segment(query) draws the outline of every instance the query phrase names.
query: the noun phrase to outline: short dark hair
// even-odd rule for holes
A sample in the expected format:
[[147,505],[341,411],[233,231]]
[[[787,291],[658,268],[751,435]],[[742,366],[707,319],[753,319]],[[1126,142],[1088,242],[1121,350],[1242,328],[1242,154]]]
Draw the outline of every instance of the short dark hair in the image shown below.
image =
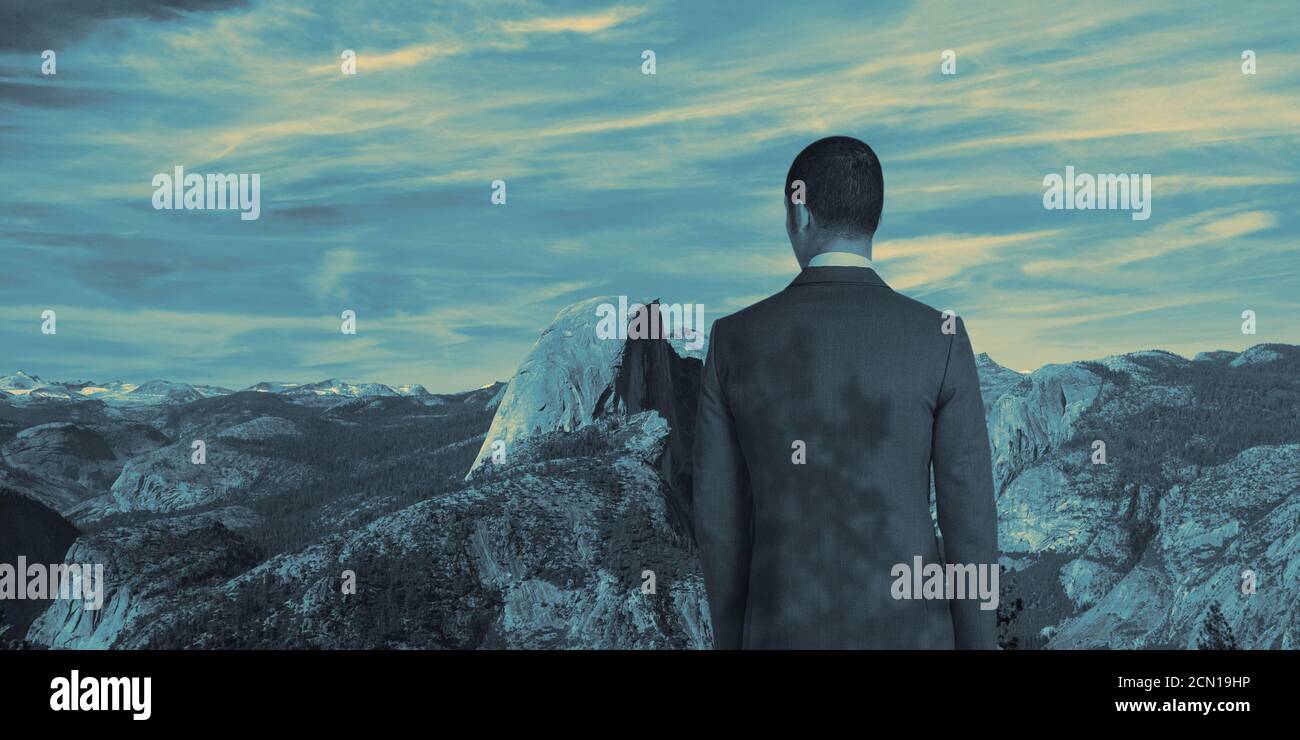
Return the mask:
[[805,203],[819,226],[832,231],[852,235],[873,233],[877,230],[883,204],[883,176],[878,157],[867,144],[855,138],[844,136],[832,136],[815,141],[800,152],[789,169],[786,181],[786,203],[790,203],[794,181],[801,180],[804,184]]

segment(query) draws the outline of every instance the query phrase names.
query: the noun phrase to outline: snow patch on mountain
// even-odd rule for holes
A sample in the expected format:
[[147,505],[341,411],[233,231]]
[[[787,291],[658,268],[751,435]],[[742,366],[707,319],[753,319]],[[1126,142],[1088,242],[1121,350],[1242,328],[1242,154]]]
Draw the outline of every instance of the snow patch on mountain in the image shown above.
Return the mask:
[[401,395],[388,386],[378,383],[352,383],[334,378],[298,386],[284,392],[291,396],[329,396],[355,398],[362,397],[387,396],[389,397]]
[[10,375],[0,376],[0,390],[6,390],[18,396],[49,384],[37,376],[30,375],[20,370]]
[[263,381],[252,385],[245,389],[247,391],[271,393],[283,393],[299,387],[303,385],[302,383],[284,382],[278,381]]

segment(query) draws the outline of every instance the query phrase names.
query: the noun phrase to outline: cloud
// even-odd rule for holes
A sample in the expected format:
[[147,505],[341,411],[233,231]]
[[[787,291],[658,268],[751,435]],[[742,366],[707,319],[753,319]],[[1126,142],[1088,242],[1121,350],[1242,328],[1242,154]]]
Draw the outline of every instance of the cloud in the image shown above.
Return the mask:
[[343,284],[349,276],[363,271],[364,267],[360,252],[349,248],[338,248],[330,250],[323,255],[317,268],[306,276],[305,281],[316,297],[323,302],[349,300],[350,292]]
[[873,249],[873,258],[888,283],[893,287],[901,289],[920,288],[945,284],[974,266],[996,264],[1001,261],[1000,251],[1010,247],[1024,247],[1031,248],[1053,243],[1062,233],[1055,230],[1038,230],[1027,232],[990,235],[955,234],[949,233],[883,241]]
[[0,81],[0,101],[10,102],[17,105],[45,108],[74,108],[99,104],[111,97],[111,93],[81,86],[43,82],[12,82]]
[[48,0],[44,2],[15,2],[6,4],[4,22],[0,27],[0,51],[29,51],[37,53],[46,48],[61,50],[89,33],[97,25],[107,20],[130,18],[143,18],[152,21],[176,21],[191,13],[218,11],[246,5],[245,0]]
[[1076,258],[1031,260],[1023,266],[1024,273],[1033,276],[1059,275],[1079,277],[1083,274],[1105,272],[1167,255],[1173,252],[1218,245],[1224,242],[1271,229],[1279,224],[1278,214],[1268,211],[1246,211],[1232,212],[1228,209],[1218,209],[1179,218],[1157,225],[1150,233],[1137,230],[1122,238],[1114,238],[1095,244],[1087,256]]
[[640,16],[644,12],[644,8],[620,6],[598,13],[552,17],[535,17],[520,21],[512,20],[503,22],[501,28],[508,33],[556,33],[565,32],[585,34],[592,34],[612,28]]
[[[391,51],[378,53],[355,49],[357,56],[357,74],[404,69],[417,66],[431,60],[460,53],[465,49],[461,44],[425,43],[411,45]],[[338,63],[326,64],[311,68],[314,73],[336,75],[341,74],[342,59],[340,55]]]
[[[875,259],[889,285],[940,307],[960,308],[982,348],[1018,368],[1194,339],[1236,304],[1283,307],[1293,297],[1300,258],[1294,247],[1296,175],[1284,166],[1300,141],[1295,52],[1287,44],[1289,6],[1278,1],[1235,16],[1175,3],[1057,6],[1020,2],[973,10],[931,0],[881,6],[868,15],[829,5],[814,11],[763,1],[735,16],[686,0],[608,0],[613,6],[399,2],[384,12],[349,3],[193,3],[102,2],[22,4],[0,35],[37,24],[57,39],[59,78],[39,76],[40,34],[30,33],[0,61],[0,188],[20,199],[0,203],[6,306],[72,305],[87,321],[62,322],[57,343],[27,330],[30,316],[0,333],[6,355],[99,373],[98,366],[186,380],[201,372],[221,384],[319,372],[451,390],[506,376],[559,307],[594,293],[688,297],[715,317],[786,286],[797,270],[782,229],[781,184],[792,157],[813,138],[841,132],[871,142],[884,164],[887,197]],[[181,162],[190,171],[262,173],[263,217],[254,223],[150,208],[150,177]],[[1138,225],[1124,213],[1057,213],[1042,209],[1042,177],[1067,163],[1091,172],[1151,172],[1155,187],[1152,219]],[[1245,76],[1223,38],[1247,39],[1260,53],[1259,75]],[[338,312],[357,309],[364,343],[339,343]],[[1180,312],[1199,312],[1184,336],[1158,327]],[[488,185],[498,177],[509,182],[509,205],[491,206]],[[639,51],[660,52],[659,75],[641,75]],[[357,50],[359,75],[341,76],[339,51]],[[939,74],[940,50],[958,53],[958,75]],[[1300,341],[1295,324],[1272,322],[1280,341]]]

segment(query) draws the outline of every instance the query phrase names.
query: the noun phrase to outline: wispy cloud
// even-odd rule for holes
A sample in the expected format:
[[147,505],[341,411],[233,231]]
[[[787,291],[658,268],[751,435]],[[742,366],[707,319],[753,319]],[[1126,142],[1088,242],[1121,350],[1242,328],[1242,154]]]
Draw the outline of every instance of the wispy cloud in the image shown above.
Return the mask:
[[604,31],[629,21],[641,15],[644,9],[637,7],[615,7],[601,12],[584,14],[546,17],[535,17],[522,20],[508,20],[502,23],[502,29],[508,33],[555,33],[566,32],[588,34]]
[[[886,176],[885,211],[874,257],[892,287],[966,316],[978,345],[1009,366],[1026,367],[1155,346],[1201,349],[1260,341],[1300,341],[1300,325],[1283,319],[1300,291],[1294,152],[1300,143],[1300,55],[1288,34],[1300,16],[1293,3],[1267,2],[1237,15],[1175,2],[1054,5],[1020,2],[977,8],[930,0],[853,10],[835,3],[710,5],[676,0],[637,4],[408,2],[375,8],[294,0],[273,5],[216,2],[181,11],[18,11],[39,34],[28,41],[0,31],[0,168],[1,344],[8,361],[45,374],[161,376],[226,383],[322,373],[452,390],[508,376],[537,333],[564,304],[600,292],[705,303],[711,319],[786,286],[797,269],[782,228],[781,184],[790,160],[810,140],[836,132],[859,136],[880,153]],[[151,176],[180,163],[192,171],[261,173],[263,210],[258,222],[150,208]],[[1071,163],[1082,171],[1152,173],[1153,217],[1142,223],[1117,213],[1044,211],[1041,178]],[[1260,312],[1267,336],[1232,335],[1245,304]],[[47,79],[29,45],[59,51],[59,76]],[[57,338],[32,330],[44,307],[61,309]],[[359,311],[359,333],[347,338],[337,330],[343,308]],[[1246,47],[1258,52],[1258,74],[1242,75],[1238,55]],[[943,49],[957,52],[957,75],[939,74]],[[508,204],[491,204],[490,182],[507,181]],[[344,48],[358,52],[356,76],[339,71]],[[657,75],[641,75],[641,51],[658,54]]]
[[344,285],[345,279],[362,270],[362,261],[360,253],[353,249],[345,248],[338,248],[327,251],[322,257],[319,266],[305,278],[307,283],[317,298],[323,301],[333,299],[348,300],[349,293]]
[[[411,45],[386,52],[371,52],[352,50],[356,55],[358,73],[367,73],[403,69],[416,66],[435,59],[452,55],[463,51],[464,47],[457,44],[435,44],[425,43]],[[342,56],[337,64],[326,64],[312,68],[314,73],[321,74],[338,74],[341,70]]]

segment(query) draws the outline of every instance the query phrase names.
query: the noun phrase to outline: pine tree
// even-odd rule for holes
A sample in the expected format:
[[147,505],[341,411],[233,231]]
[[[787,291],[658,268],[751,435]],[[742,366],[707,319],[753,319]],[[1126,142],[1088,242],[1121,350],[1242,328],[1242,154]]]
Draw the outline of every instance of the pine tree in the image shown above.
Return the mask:
[[1229,624],[1224,616],[1218,603],[1216,602],[1211,605],[1208,613],[1201,627],[1201,631],[1197,641],[1197,650],[1236,650],[1240,648]]
[[1022,598],[1011,598],[1015,590],[1014,579],[1009,578],[1002,581],[1000,586],[999,603],[997,611],[997,645],[1004,650],[1015,650],[1021,648],[1019,638],[1013,635],[1013,624],[1024,610],[1024,603]]

